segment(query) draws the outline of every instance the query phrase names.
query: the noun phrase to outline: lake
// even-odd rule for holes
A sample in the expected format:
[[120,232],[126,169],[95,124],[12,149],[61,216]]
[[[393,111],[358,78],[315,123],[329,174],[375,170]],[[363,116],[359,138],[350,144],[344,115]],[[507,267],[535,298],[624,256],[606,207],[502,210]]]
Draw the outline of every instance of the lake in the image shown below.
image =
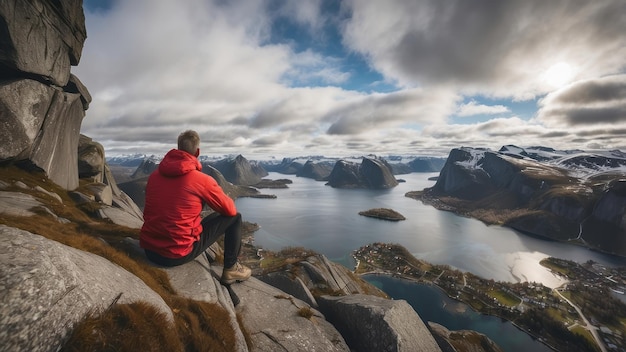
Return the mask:
[[[417,258],[435,264],[443,264],[490,279],[509,282],[532,281],[541,283],[553,289],[564,282],[538,263],[549,256],[572,260],[580,263],[590,260],[610,266],[626,266],[626,259],[589,250],[585,248],[528,236],[507,228],[486,225],[477,220],[438,210],[421,202],[404,196],[407,191],[421,190],[435,184],[429,179],[439,173],[416,173],[396,176],[407,181],[390,190],[335,189],[315,180],[271,172],[267,178],[274,179],[287,178],[294,181],[287,189],[262,189],[263,193],[276,195],[277,199],[240,198],[235,202],[245,221],[257,223],[261,227],[255,234],[255,243],[258,247],[275,250],[290,246],[304,247],[325,255],[331,260],[352,269],[356,265],[351,253],[362,246],[374,242],[396,243],[405,247]],[[424,321],[436,321],[452,330],[467,329],[483,332],[507,351],[545,351],[545,346],[501,319],[476,313],[463,304],[450,299],[435,288],[389,277],[377,277],[370,280],[394,298],[408,300]],[[404,215],[408,220],[392,222],[360,216],[358,212],[372,208],[390,208]]]
[[383,290],[393,298],[406,300],[419,314],[421,319],[425,321],[432,321],[444,326],[450,330],[473,330],[489,336],[503,351],[512,352],[524,352],[528,351],[539,352],[552,352],[550,348],[520,330],[511,323],[496,317],[478,313],[465,304],[452,299],[435,286],[415,283],[393,277],[380,275],[368,275],[363,278]]

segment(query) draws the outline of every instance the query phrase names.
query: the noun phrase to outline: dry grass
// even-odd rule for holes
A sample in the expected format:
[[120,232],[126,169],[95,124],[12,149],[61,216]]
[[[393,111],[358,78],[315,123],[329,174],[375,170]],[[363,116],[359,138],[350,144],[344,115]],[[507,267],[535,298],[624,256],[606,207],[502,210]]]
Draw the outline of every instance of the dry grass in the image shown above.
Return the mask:
[[172,304],[175,320],[174,325],[170,322],[166,315],[154,307],[145,302],[136,302],[129,304],[117,304],[101,313],[91,313],[74,328],[62,351],[197,351],[235,351],[235,334],[228,323],[229,316],[225,309],[218,305],[206,302],[201,302],[180,298],[172,298]]
[[236,341],[234,332],[230,323],[230,317],[227,311],[218,304],[196,301],[179,297],[172,297],[170,305],[173,309],[177,330],[180,337],[185,347],[184,351],[235,351]]
[[311,256],[318,255],[316,252],[302,247],[287,247],[277,252],[273,252],[268,250],[264,251],[264,258],[259,265],[263,268],[263,273],[266,274],[272,272],[284,270],[289,265],[295,264],[306,259]]
[[[39,173],[32,174],[13,166],[1,168],[0,179],[12,185],[6,190],[31,194],[37,198],[57,216],[71,221],[63,224],[40,208],[35,217],[22,217],[0,214],[0,224],[24,230],[81,250],[98,255],[120,266],[136,276],[163,298],[174,314],[173,324],[156,308],[144,302],[137,302],[130,304],[116,304],[103,311],[95,311],[85,316],[83,320],[75,325],[68,341],[63,347],[63,351],[196,351],[207,350],[226,351],[234,349],[235,337],[228,312],[220,305],[188,299],[177,295],[165,272],[145,261],[142,256],[137,256],[125,238],[139,238],[139,230],[117,225],[103,220],[93,219],[73,202],[66,191],[60,188]],[[63,203],[46,194],[32,190],[36,185],[61,196]],[[21,181],[30,188],[25,190],[14,185],[15,181]],[[239,320],[244,336],[248,334]]]
[[298,310],[298,315],[309,320],[314,314],[313,310],[309,307],[303,307]]
[[125,305],[116,305],[101,313],[91,313],[80,323],[74,329],[61,351],[68,352],[97,351],[165,351],[180,352],[184,351],[182,343],[173,325],[161,311],[144,302],[137,302]]

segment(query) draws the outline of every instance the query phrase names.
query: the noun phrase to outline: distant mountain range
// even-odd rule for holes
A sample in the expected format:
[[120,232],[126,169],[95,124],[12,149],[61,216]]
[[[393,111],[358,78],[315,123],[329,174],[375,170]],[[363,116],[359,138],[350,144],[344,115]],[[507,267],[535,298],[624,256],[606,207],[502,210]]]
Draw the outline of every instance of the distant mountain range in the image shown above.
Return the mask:
[[[276,172],[286,174],[295,174],[299,176],[314,178],[322,180],[329,176],[335,163],[340,160],[356,163],[361,163],[363,156],[354,156],[342,158],[332,158],[316,155],[312,156],[306,156],[285,158],[281,159],[273,158],[261,160],[251,160],[248,162],[259,166],[269,172]],[[407,174],[413,172],[436,172],[440,171],[446,161],[446,157],[414,156],[407,156],[395,155],[383,157],[379,157],[372,155],[367,155],[366,158],[374,158],[386,161],[394,175]],[[108,157],[107,156],[106,161],[109,165],[129,167],[138,167],[148,161],[154,164],[158,164],[161,160],[162,156],[149,155],[143,154],[130,154]],[[241,155],[233,156],[212,157],[201,155],[199,159],[201,163],[216,166],[219,170],[221,165],[226,165],[236,159],[242,157]],[[307,173],[306,169],[312,166],[316,164],[317,172]],[[320,165],[322,170],[319,170]]]

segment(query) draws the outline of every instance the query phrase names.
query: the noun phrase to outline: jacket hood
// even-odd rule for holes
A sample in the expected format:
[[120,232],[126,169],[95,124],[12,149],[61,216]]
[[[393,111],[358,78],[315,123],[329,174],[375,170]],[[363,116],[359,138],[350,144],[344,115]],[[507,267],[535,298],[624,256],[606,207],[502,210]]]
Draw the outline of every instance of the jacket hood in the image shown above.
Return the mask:
[[195,170],[202,171],[202,166],[198,159],[193,155],[181,150],[175,149],[171,149],[165,156],[159,165],[158,170],[163,176],[172,177],[183,175]]

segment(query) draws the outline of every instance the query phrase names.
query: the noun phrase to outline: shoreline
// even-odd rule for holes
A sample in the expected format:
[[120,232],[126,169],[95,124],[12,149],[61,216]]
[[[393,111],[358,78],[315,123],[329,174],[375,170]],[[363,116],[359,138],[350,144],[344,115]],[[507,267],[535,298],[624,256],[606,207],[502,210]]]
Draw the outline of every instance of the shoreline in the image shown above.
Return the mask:
[[604,250],[588,245],[584,240],[576,239],[559,240],[548,236],[521,230],[514,227],[508,226],[503,223],[497,222],[491,222],[479,217],[472,216],[470,213],[459,210],[458,207],[448,204],[436,197],[425,194],[424,190],[420,191],[410,191],[405,193],[405,197],[420,201],[424,204],[431,206],[440,211],[447,211],[459,216],[480,221],[489,226],[499,226],[507,228],[517,232],[523,235],[532,237],[544,240],[577,246],[606,255],[613,256],[620,259],[626,259],[626,254],[621,254]]
[[554,351],[558,351],[559,350],[549,344],[540,336],[538,336],[528,331],[513,321],[501,316],[482,312],[477,310],[466,302],[450,295],[447,291],[435,283],[430,281],[426,281],[417,279],[404,275],[382,270],[375,270],[357,274],[355,274],[362,278],[367,275],[378,276],[388,276],[394,278],[408,281],[412,283],[431,286],[436,288],[443,293],[449,298],[453,300],[464,304],[478,314],[486,316],[489,316],[498,318],[512,324],[514,327],[530,336],[533,339],[543,344]]

